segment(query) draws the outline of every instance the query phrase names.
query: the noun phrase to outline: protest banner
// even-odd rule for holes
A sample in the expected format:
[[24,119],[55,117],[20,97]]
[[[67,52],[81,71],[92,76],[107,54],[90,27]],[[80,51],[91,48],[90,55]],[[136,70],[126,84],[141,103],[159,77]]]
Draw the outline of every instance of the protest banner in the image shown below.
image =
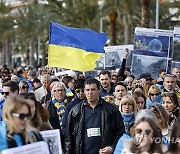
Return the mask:
[[116,46],[110,46],[104,47],[105,53],[96,63],[96,70],[102,69],[106,69],[119,68],[121,65],[121,61],[122,63],[123,56],[125,49],[129,49],[129,51],[133,50],[134,48],[134,46],[132,45],[120,45]]
[[41,131],[40,133],[42,136],[45,142],[48,144],[49,148],[50,154],[62,154],[62,150],[60,137],[60,133],[58,129],[54,130]]
[[180,69],[180,61],[171,61],[171,68],[175,67],[179,67]]
[[14,148],[12,148],[5,150],[2,151],[2,154],[50,154],[49,151],[49,149],[47,143],[43,141],[39,142],[38,142],[22,146]]
[[169,60],[170,62],[171,58],[164,58],[160,57],[139,55],[133,54],[132,61],[131,70],[132,74],[136,76],[137,77],[138,77],[143,73],[150,72],[153,78],[157,78],[158,76],[158,72],[160,69],[164,69],[167,70],[168,62]]
[[174,29],[173,44],[173,56],[172,56],[174,61],[180,61],[180,27],[175,27]]
[[71,76],[75,76],[75,72],[73,70],[58,68],[54,68],[54,72],[55,76],[63,76],[61,77],[69,75]]
[[135,30],[134,42],[135,42],[134,52],[132,53],[140,55],[156,56],[159,57],[164,57],[168,58],[170,53],[170,47],[172,42],[171,42],[173,35],[173,31],[169,30],[155,29],[146,28],[142,28],[136,27]]

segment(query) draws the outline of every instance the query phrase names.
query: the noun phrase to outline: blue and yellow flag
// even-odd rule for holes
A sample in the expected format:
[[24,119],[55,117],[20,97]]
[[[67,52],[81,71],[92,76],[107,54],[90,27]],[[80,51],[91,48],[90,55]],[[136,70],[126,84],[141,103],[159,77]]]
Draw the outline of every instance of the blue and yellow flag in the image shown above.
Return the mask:
[[92,30],[88,30],[84,29],[67,27],[51,22],[50,23],[50,34],[49,39],[48,60],[48,65],[54,67],[64,68],[81,71],[89,71],[94,69],[96,65],[95,66],[96,61],[100,58],[105,51],[104,50],[104,46],[107,40],[106,34],[104,33],[97,33]]

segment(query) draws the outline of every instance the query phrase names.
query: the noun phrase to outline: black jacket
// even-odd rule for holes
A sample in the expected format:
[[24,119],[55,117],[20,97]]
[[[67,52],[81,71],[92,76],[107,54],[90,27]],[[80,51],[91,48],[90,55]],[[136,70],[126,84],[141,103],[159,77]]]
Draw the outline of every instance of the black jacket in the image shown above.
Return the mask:
[[57,112],[57,110],[53,103],[51,99],[50,100],[46,102],[46,105],[50,116],[49,121],[51,125],[54,129],[60,129],[61,128],[59,122],[59,118]]
[[[102,116],[101,120],[102,125],[101,136],[102,139],[101,148],[103,148],[107,146],[111,146],[114,150],[118,140],[123,134],[125,132],[124,129],[124,125],[122,117],[118,109],[113,105],[104,101],[101,97],[100,100],[103,106],[102,107],[101,116]],[[84,115],[84,106],[87,102],[87,100],[85,100],[73,107],[68,116],[67,130],[65,140],[65,148],[64,150],[65,154],[82,154],[82,147],[83,143],[82,138],[83,133]]]
[[65,112],[64,117],[62,121],[62,131],[64,135],[66,131],[66,126],[68,115],[71,109],[76,105],[82,101],[84,100],[82,99],[77,98],[79,97],[75,97],[71,102],[67,104]]

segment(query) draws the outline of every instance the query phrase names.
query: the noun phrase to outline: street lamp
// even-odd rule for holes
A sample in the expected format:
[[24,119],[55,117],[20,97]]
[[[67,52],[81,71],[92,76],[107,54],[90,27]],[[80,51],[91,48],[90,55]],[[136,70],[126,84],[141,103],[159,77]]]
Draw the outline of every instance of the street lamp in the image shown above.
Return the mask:
[[106,0],[98,0],[98,4],[100,11],[100,33],[104,32],[103,31],[103,21],[102,8],[104,7],[105,1]]

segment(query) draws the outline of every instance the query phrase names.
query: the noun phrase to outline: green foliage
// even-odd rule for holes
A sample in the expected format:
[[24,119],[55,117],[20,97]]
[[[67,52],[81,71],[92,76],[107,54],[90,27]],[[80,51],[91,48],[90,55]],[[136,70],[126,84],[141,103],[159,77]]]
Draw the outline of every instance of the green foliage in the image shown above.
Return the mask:
[[[130,38],[131,42],[133,42],[134,27],[140,26],[141,18],[141,0],[106,0],[104,5],[101,10],[98,5],[98,0],[48,0],[48,4],[39,4],[37,0],[33,3],[18,8],[18,16],[12,16],[11,12],[13,8],[5,5],[4,0],[0,0],[0,43],[3,44],[2,42],[9,38],[14,39],[16,38],[17,42],[14,52],[26,52],[28,55],[29,49],[29,42],[32,41],[37,45],[37,39],[40,38],[41,46],[41,50],[44,52],[43,55],[47,55],[47,47],[49,28],[49,22],[52,21],[56,22],[62,25],[83,28],[92,29],[98,32],[99,31],[101,12],[103,19],[103,31],[107,33],[109,37],[111,33],[110,26],[110,20],[109,15],[113,12],[118,12],[118,17],[116,21],[117,43],[120,44],[124,44],[124,39],[128,37]],[[160,29],[173,29],[174,26],[180,25],[180,21],[172,21],[173,17],[178,18],[180,15],[180,11],[173,14],[169,12],[169,8],[180,8],[180,2],[177,0],[171,3],[167,1],[160,3]],[[151,27],[154,28],[155,18],[155,0],[151,0],[150,9],[150,15]],[[128,36],[126,36],[125,29],[129,31]],[[1,50],[3,49],[1,44],[0,49]],[[14,28],[15,25],[19,27]],[[34,46],[36,51],[38,49]]]

